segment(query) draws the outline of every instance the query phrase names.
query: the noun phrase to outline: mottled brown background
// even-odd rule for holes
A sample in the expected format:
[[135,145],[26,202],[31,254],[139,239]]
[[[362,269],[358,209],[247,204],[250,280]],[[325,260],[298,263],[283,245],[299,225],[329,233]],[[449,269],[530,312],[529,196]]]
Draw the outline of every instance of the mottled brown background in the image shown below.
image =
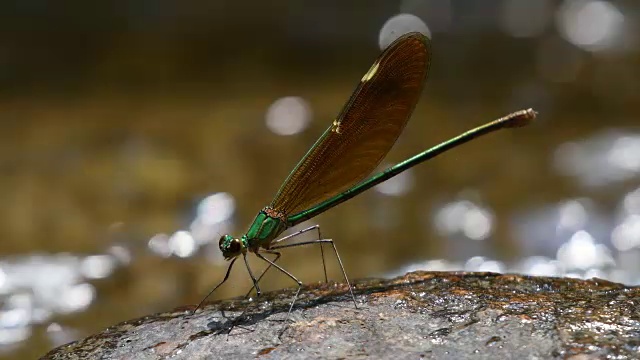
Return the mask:
[[[337,113],[379,52],[378,33],[387,19],[400,12],[411,12],[423,19],[432,31],[434,52],[429,82],[413,117],[387,162],[399,161],[474,126],[520,108],[533,107],[540,112],[539,121],[527,128],[493,134],[415,168],[412,189],[403,196],[393,197],[370,191],[316,218],[326,237],[335,239],[350,278],[381,275],[430,258],[464,262],[475,254],[510,263],[531,255],[555,256],[556,246],[536,254],[518,238],[514,217],[528,218],[532,211],[576,198],[589,198],[604,213],[614,213],[622,195],[640,185],[637,176],[594,189],[580,184],[579,178],[561,175],[553,160],[561,144],[578,142],[611,128],[637,132],[640,86],[638,41],[633,36],[605,51],[592,51],[568,42],[559,28],[557,14],[561,1],[546,1],[548,19],[541,30],[527,37],[514,36],[504,24],[506,1],[263,1],[50,1],[0,2],[0,261],[22,261],[41,253],[45,257],[67,252],[75,256],[107,253],[114,244],[126,248],[131,260],[106,278],[92,281],[97,297],[84,312],[56,316],[32,327],[28,340],[0,346],[0,356],[16,359],[36,357],[60,342],[70,341],[122,320],[198,301],[224,275],[225,266],[217,257],[217,241],[188,258],[164,258],[149,251],[147,244],[151,236],[187,228],[201,199],[214,192],[227,192],[236,199],[232,233],[240,236],[260,208],[268,203],[291,168]],[[493,213],[492,233],[485,241],[445,236],[434,229],[434,215],[443,205],[465,198],[488,209]],[[285,96],[299,96],[307,101],[314,116],[308,128],[294,136],[280,136],[268,130],[263,119],[271,103]],[[321,265],[317,249],[300,249],[284,255],[281,264],[306,282],[321,280]],[[240,295],[251,283],[240,264],[229,281],[213,298]],[[626,16],[624,24],[637,27],[640,8],[633,1],[611,1]],[[264,290],[293,285],[275,271],[264,283]],[[62,325],[62,340],[52,340],[50,323]],[[331,277],[340,281],[339,271],[330,260]]]

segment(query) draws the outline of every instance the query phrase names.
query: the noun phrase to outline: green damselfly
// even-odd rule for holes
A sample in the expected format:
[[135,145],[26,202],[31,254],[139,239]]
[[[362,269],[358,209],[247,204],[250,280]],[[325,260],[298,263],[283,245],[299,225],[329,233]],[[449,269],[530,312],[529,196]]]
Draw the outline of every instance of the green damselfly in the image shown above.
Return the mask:
[[[271,204],[261,210],[245,234],[238,239],[226,234],[220,238],[219,247],[225,259],[231,261],[223,280],[211,291],[207,297],[226,281],[236,260],[242,255],[258,297],[261,293],[259,282],[267,270],[274,267],[296,282],[298,287],[290,306],[291,311],[302,287],[302,282],[276,263],[281,254],[278,250],[292,247],[318,244],[322,252],[325,282],[327,277],[322,244],[330,244],[336,256],[355,307],[357,302],[333,240],[321,238],[319,225],[313,226],[284,237],[278,238],[286,229],[312,218],[382,182],[420,163],[471,140],[499,129],[524,126],[533,120],[537,114],[531,109],[518,111],[473,129],[433,147],[368,178],[389,151],[403,130],[417,103],[427,76],[431,59],[430,41],[424,34],[413,32],[401,36],[386,48],[363,77],[343,109],[329,127],[303,157],[286,179]],[[247,253],[252,253],[269,265],[259,277],[255,277],[247,260]],[[291,243],[285,243],[299,234],[314,230],[318,232],[318,240]],[[273,260],[266,258],[265,254],[274,255]],[[204,298],[197,308],[204,303]]]

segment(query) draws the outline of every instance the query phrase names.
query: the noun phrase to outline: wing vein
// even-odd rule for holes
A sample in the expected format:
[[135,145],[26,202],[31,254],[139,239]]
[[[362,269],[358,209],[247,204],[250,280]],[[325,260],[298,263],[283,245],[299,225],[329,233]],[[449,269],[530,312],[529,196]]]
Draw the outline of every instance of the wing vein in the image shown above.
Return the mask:
[[286,215],[291,216],[310,208],[346,190],[363,180],[376,168],[393,145],[404,128],[417,102],[427,75],[431,56],[428,38],[419,33],[410,33],[404,35],[394,42],[382,53],[357,87],[336,120],[339,131],[332,131],[337,126],[332,124],[300,161],[282,185],[270,206]]

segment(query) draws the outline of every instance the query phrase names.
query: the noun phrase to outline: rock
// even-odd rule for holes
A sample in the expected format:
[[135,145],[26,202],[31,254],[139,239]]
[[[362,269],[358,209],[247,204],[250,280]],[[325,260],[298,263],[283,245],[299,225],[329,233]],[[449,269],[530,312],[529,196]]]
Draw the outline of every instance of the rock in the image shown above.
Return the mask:
[[[246,359],[251,358],[298,359],[321,358],[466,359],[551,359],[640,358],[640,289],[598,279],[586,280],[482,273],[416,272],[391,280],[373,279],[357,281],[355,288],[358,305],[356,310],[344,284],[323,283],[304,287],[288,322],[284,322],[294,290],[289,289],[266,294],[257,301],[238,299],[214,302],[192,314],[192,308],[183,308],[121,323],[89,337],[51,350],[43,359]],[[247,309],[228,335],[230,326],[243,309]]]

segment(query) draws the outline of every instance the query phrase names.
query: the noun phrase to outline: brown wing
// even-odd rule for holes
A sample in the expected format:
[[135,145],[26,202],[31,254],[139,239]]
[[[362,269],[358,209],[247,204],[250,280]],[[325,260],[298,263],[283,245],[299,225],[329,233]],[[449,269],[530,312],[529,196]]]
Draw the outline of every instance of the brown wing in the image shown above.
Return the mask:
[[377,167],[396,141],[411,115],[419,97],[427,75],[430,61],[429,39],[419,33],[410,33],[404,35],[391,44],[379,57],[365,75],[338,117],[301,160],[281,187],[271,205],[276,210],[286,215],[292,215],[312,207],[344,191],[363,180]]

